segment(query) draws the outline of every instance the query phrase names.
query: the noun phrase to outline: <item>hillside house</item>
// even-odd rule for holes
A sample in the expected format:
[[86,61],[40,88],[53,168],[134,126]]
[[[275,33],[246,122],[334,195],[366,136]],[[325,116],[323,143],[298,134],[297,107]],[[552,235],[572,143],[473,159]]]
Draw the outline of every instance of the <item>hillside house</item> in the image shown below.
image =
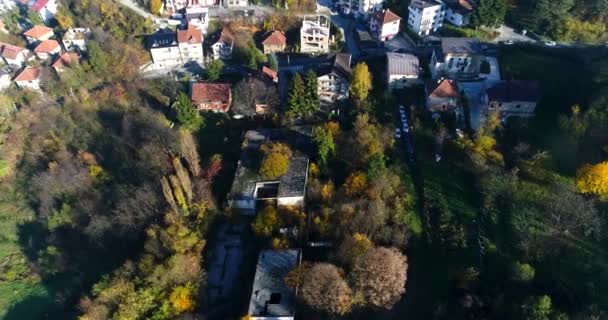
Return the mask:
[[52,56],[61,52],[61,47],[59,44],[56,40],[45,40],[38,44],[34,50],[34,52],[38,58],[38,59],[45,60]]
[[447,9],[446,13],[445,20],[446,21],[452,24],[461,27],[469,24],[470,17],[474,10],[473,0],[447,0],[446,3]]
[[198,29],[191,25],[188,25],[187,29],[177,31],[177,39],[178,47],[181,58],[181,63],[185,63],[193,61],[203,63],[204,59],[203,46],[203,37],[202,32]]
[[462,123],[464,120],[464,111],[463,111],[461,95],[459,87],[455,80],[447,79],[441,79],[437,81],[430,83],[426,86],[427,98],[427,108],[433,115],[433,117],[438,117],[443,113],[453,113],[458,123]]
[[318,93],[319,99],[322,104],[329,105],[333,104],[339,101],[347,99],[349,95],[350,81],[352,73],[351,66],[351,54],[340,53],[335,55],[331,64],[327,67],[322,67],[317,70],[317,75]]
[[191,100],[198,110],[205,111],[210,111],[218,113],[226,113],[230,108],[232,101],[231,85],[226,83],[191,83]]
[[219,59],[226,60],[231,58],[234,45],[234,38],[232,34],[225,27],[217,36],[216,34],[216,39],[211,46],[213,55],[213,59]]
[[486,114],[498,110],[501,119],[506,119],[512,116],[523,117],[530,117],[534,116],[536,107],[541,97],[540,83],[537,81],[511,80],[505,80],[499,82],[488,88],[483,98],[483,102],[486,107]]
[[400,22],[401,18],[389,9],[382,10],[384,11],[375,12],[371,15],[370,24],[370,30],[375,39],[382,42],[389,40],[399,33]]
[[72,52],[67,52],[62,54],[55,60],[51,66],[58,74],[61,73],[67,69],[65,68],[69,68],[72,64],[76,63],[80,60],[80,56],[78,53]]
[[22,89],[41,90],[40,84],[41,76],[41,68],[36,68],[26,67],[15,77],[14,81],[18,87]]
[[66,50],[70,51],[87,52],[87,41],[91,34],[91,30],[88,28],[70,28],[64,33],[62,37],[62,41],[63,45]]
[[37,13],[42,20],[47,24],[52,21],[55,17],[58,11],[58,5],[56,0],[20,0],[22,4],[28,5],[31,10]]
[[479,76],[481,62],[484,58],[479,40],[471,38],[451,38],[445,37],[441,39],[441,47],[433,51],[429,68],[433,79],[445,77],[460,79],[473,79]]
[[22,67],[25,62],[30,58],[30,51],[24,48],[4,43],[0,43],[1,55],[5,63],[11,66],[16,67]]
[[427,35],[436,31],[443,26],[443,22],[446,14],[445,6],[440,2],[432,0],[412,0],[408,6],[408,27],[413,31],[419,35]]
[[417,57],[411,54],[388,52],[386,53],[387,63],[387,84],[390,89],[402,89],[408,86],[420,83],[419,76],[420,67],[419,66],[419,61]]
[[329,18],[325,16],[319,15],[320,16],[304,17],[300,31],[300,53],[325,53],[329,52],[330,38],[330,25]]
[[186,24],[190,25],[199,30],[200,30],[203,35],[205,35],[208,33],[209,21],[210,17],[209,16],[209,8],[204,7],[202,8],[187,8],[184,17],[186,21]]
[[287,40],[283,32],[279,31],[274,31],[267,36],[262,42],[263,50],[265,54],[268,54],[282,52],[286,49]]
[[28,43],[32,44],[36,44],[43,41],[48,40],[54,36],[53,29],[45,26],[40,25],[36,25],[23,33]]

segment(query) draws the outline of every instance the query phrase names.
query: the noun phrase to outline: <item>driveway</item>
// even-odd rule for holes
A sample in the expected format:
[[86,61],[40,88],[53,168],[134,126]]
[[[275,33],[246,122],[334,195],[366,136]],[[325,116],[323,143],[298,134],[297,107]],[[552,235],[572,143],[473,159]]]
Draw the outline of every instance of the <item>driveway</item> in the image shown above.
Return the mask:
[[482,101],[483,94],[485,91],[486,85],[486,81],[477,81],[473,82],[458,82],[459,86],[464,92],[469,104],[470,113],[471,127],[474,131],[478,130],[485,119],[484,109]]
[[516,31],[511,27],[507,26],[503,24],[500,28],[497,29],[498,33],[499,31],[499,35],[495,40],[494,38],[493,42],[503,42],[509,40],[516,42],[535,42],[535,40]]

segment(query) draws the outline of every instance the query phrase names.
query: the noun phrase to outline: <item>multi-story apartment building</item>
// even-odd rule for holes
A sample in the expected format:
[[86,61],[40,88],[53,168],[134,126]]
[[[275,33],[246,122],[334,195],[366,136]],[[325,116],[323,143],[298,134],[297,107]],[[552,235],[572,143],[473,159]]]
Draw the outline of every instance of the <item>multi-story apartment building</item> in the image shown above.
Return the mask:
[[178,30],[177,32],[165,31],[158,32],[147,37],[147,47],[150,51],[155,67],[160,69],[178,66],[191,61],[203,63],[203,46],[202,48],[203,38],[202,33],[197,29],[189,26],[187,30]]
[[384,41],[392,39],[399,31],[400,22],[401,18],[390,10],[386,8],[386,10],[375,12],[372,15],[370,21],[370,30],[372,34],[376,39],[376,40],[384,42]]
[[14,0],[0,0],[0,13],[4,13],[12,9],[16,6],[16,1]]
[[216,6],[220,4],[220,0],[165,0],[165,11],[170,14],[172,14],[182,10],[195,8],[199,8],[211,6]]
[[408,27],[419,35],[427,35],[442,27],[446,12],[446,8],[443,3],[432,0],[428,1],[422,0],[412,0],[408,8],[409,13],[408,16]]
[[430,68],[431,75],[434,79],[442,77],[446,77],[462,79],[469,78],[477,78],[479,75],[481,62],[483,59],[483,54],[480,42],[476,39],[468,38],[451,38],[445,37],[441,39],[441,47],[434,50],[431,57]]
[[349,95],[350,81],[352,71],[350,66],[351,62],[351,54],[340,53],[335,56],[332,64],[327,68],[322,68],[318,71],[317,84],[318,85],[317,89],[320,102],[326,105],[330,105],[338,101],[347,99]]
[[369,12],[376,10],[380,10],[382,8],[382,4],[385,0],[340,0],[339,3],[341,11],[345,14],[351,14],[357,17],[362,16],[367,16]]
[[330,36],[330,25],[329,18],[325,16],[320,15],[316,16],[312,16],[304,17],[300,31],[300,53],[325,53],[329,52]]
[[188,25],[187,29],[177,31],[177,38],[178,46],[181,57],[183,63],[193,61],[202,63],[204,61],[203,46],[203,37],[201,31],[197,29],[192,25]]

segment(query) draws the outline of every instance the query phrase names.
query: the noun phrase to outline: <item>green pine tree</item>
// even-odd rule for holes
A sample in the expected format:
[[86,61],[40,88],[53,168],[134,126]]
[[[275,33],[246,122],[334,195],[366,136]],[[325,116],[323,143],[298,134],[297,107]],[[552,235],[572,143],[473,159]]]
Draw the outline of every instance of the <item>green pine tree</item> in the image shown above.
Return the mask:
[[301,76],[297,73],[292,77],[288,99],[288,106],[289,110],[288,112],[290,116],[302,116],[306,111],[306,88]]
[[320,106],[318,94],[317,75],[312,69],[307,72],[305,76],[306,96],[306,113],[309,115],[319,111]]
[[180,92],[173,106],[176,109],[178,122],[184,127],[190,130],[196,131],[204,126],[204,118],[200,115],[199,111],[195,108],[190,99],[184,92]]

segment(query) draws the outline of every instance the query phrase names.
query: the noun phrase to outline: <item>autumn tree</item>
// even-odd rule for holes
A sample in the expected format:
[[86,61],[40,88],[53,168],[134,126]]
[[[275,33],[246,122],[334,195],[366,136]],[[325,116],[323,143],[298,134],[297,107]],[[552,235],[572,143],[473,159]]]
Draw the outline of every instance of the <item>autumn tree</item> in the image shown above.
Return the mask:
[[356,196],[361,195],[364,191],[366,187],[367,183],[367,178],[364,172],[359,171],[355,171],[348,176],[343,186],[345,191],[348,196]]
[[405,287],[407,276],[407,260],[405,256],[395,248],[378,247],[378,248],[371,249],[357,260],[354,265],[350,275],[353,283],[352,289],[356,292],[362,295],[366,304],[373,306],[387,309],[391,309],[405,291]]
[[585,165],[577,171],[576,186],[579,191],[583,193],[592,194],[597,195],[604,199],[608,199],[608,160],[594,165]]
[[188,95],[181,91],[172,107],[177,111],[177,119],[181,125],[190,130],[196,131],[204,126],[204,118],[200,114],[200,112],[196,109]]
[[270,142],[261,146],[260,150],[263,154],[263,158],[260,167],[260,174],[267,178],[275,179],[287,173],[292,152],[288,145],[284,143],[276,143]]
[[277,211],[273,205],[267,205],[264,209],[257,213],[255,220],[252,224],[252,228],[256,235],[263,237],[269,237],[279,228],[280,224],[280,218]]
[[197,177],[201,174],[200,159],[198,151],[195,140],[191,133],[187,130],[180,130],[180,149],[182,155],[188,163],[188,166],[194,177]]
[[363,62],[357,64],[353,69],[353,76],[350,87],[350,92],[351,96],[357,101],[361,102],[366,100],[372,87],[372,81],[371,74],[367,65]]
[[163,5],[162,0],[150,0],[149,3],[149,8],[151,13],[156,15],[160,14],[160,12],[162,8]]
[[355,262],[360,257],[372,248],[373,244],[369,238],[365,235],[360,233],[353,233],[355,234],[346,237],[342,242],[338,250],[338,256],[341,262],[342,262],[347,266],[352,266]]
[[533,267],[529,264],[526,263],[514,262],[511,269],[512,274],[511,278],[516,281],[521,282],[529,282],[534,279],[535,273],[535,271]]
[[352,305],[351,290],[346,282],[341,275],[341,271],[334,265],[327,263],[315,263],[308,271],[304,277],[300,293],[301,299],[308,305],[314,309],[333,315],[343,315],[349,312]]
[[71,15],[68,9],[64,6],[59,6],[59,8],[58,12],[55,17],[56,20],[60,28],[66,30],[73,27],[74,23]]
[[170,295],[169,300],[173,308],[176,310],[177,314],[194,311],[196,304],[195,297],[196,297],[194,284],[188,283],[187,284],[175,287],[172,291]]
[[109,62],[110,58],[109,57],[97,41],[89,41],[87,45],[87,51],[88,61],[94,71],[99,74],[105,74],[109,66]]

